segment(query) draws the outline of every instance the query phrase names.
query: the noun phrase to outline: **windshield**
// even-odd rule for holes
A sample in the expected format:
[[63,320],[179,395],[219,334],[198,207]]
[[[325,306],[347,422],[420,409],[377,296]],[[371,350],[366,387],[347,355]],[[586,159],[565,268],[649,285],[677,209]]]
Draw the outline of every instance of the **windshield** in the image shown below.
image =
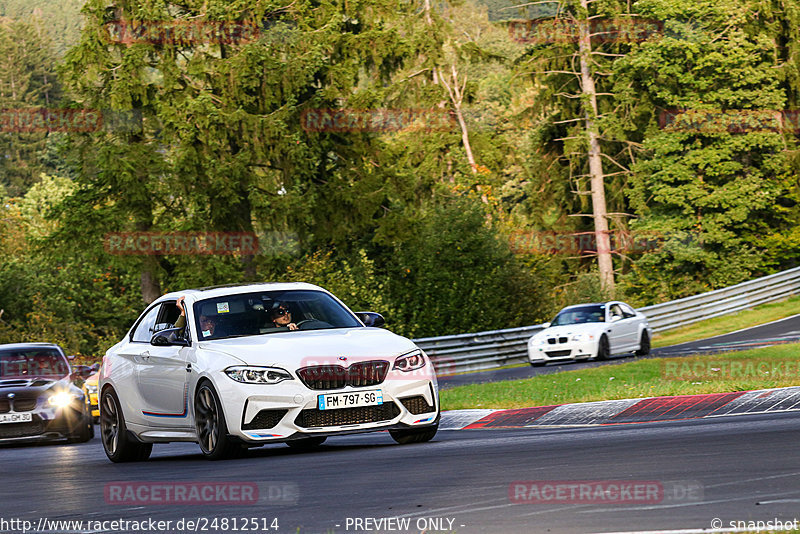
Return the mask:
[[559,326],[584,323],[599,322],[604,322],[605,318],[605,305],[589,305],[566,309],[559,313],[552,322],[550,326]]
[[268,334],[301,330],[313,330],[356,327],[362,326],[357,319],[328,294],[319,291],[307,290],[291,290],[287,291],[270,291],[231,295],[198,301],[193,307],[199,340],[220,339],[224,338]]
[[0,351],[0,379],[17,378],[34,378],[34,377],[59,379],[69,374],[69,365],[64,357],[59,351],[52,349],[21,349],[21,350]]

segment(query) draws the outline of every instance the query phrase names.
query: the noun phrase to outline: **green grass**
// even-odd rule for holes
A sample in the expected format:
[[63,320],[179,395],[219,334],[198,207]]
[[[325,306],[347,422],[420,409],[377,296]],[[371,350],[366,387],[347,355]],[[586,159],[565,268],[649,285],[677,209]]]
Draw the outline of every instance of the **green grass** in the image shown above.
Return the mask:
[[[439,392],[443,410],[484,408],[505,409],[618,399],[741,391],[800,385],[800,344],[787,344],[732,353],[675,358],[657,358],[537,376],[529,379],[462,386]],[[781,362],[788,363],[791,368],[766,375],[760,371]],[[742,372],[725,372],[733,363],[744,366]],[[698,374],[691,374],[694,368]]]
[[706,338],[773,321],[794,315],[800,314],[800,296],[794,296],[785,300],[761,305],[752,309],[744,310],[738,313],[706,320],[681,328],[654,335],[653,347],[662,347]]

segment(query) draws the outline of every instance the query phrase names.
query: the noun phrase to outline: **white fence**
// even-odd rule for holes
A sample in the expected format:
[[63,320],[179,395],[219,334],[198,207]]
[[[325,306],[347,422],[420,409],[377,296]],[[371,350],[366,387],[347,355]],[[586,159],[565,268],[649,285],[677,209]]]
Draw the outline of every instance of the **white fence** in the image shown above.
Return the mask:
[[[651,325],[656,332],[683,326],[707,319],[737,312],[761,304],[781,299],[800,292],[800,267],[721,289],[686,298],[638,309],[647,316]],[[490,369],[527,361],[527,340],[535,333],[543,329],[542,324],[510,329],[416,339],[415,341],[433,360],[438,372],[442,374]]]

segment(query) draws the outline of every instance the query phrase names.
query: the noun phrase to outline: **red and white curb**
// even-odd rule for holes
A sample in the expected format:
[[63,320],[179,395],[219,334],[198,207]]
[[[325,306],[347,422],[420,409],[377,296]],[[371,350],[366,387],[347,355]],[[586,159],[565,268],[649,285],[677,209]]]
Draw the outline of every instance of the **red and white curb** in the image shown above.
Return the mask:
[[749,414],[800,411],[800,386],[742,392],[643,398],[568,404],[507,410],[456,410],[443,412],[439,428],[443,430],[463,430],[493,428],[564,427],[627,424],[674,420],[681,420]]

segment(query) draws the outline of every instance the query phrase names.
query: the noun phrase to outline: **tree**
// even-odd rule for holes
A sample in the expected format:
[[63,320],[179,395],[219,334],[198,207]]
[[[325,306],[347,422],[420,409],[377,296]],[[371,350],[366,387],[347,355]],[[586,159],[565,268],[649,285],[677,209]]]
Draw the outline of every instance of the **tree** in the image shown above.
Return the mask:
[[46,124],[36,121],[43,117],[41,110],[55,107],[60,98],[55,71],[55,59],[50,49],[51,45],[35,26],[28,23],[0,17],[0,115],[0,183],[12,197],[21,195],[37,181],[41,173],[49,170],[40,157],[45,148],[49,132]]
[[797,80],[797,64],[786,60],[784,24],[777,22],[769,11],[763,15],[761,3],[687,2],[668,0],[649,0],[636,3],[644,15],[665,21],[664,38],[646,42],[617,64],[620,83],[631,87],[626,97],[645,103],[651,111],[642,153],[635,165],[629,194],[632,206],[640,217],[633,225],[640,231],[657,235],[663,246],[638,260],[624,283],[645,302],[666,300],[742,282],[766,269],[765,245],[786,226],[787,206],[797,194],[797,182],[792,176],[789,155],[796,145],[796,132],[782,132],[787,101],[796,91],[787,80]]
[[[81,106],[142,116],[141,128],[126,132],[104,131],[75,137],[72,147],[81,188],[62,206],[61,215],[72,223],[62,229],[98,246],[105,231],[212,231],[257,232],[290,231],[310,242],[341,226],[330,219],[354,214],[335,202],[335,194],[361,175],[378,190],[371,164],[363,159],[373,141],[370,137],[357,138],[355,143],[343,143],[335,133],[303,130],[302,113],[371,99],[370,83],[384,81],[398,63],[404,48],[402,36],[387,21],[403,19],[395,4],[386,0],[296,2],[288,5],[243,0],[233,3],[217,0],[190,7],[181,2],[121,2],[112,10],[102,0],[90,0],[84,9],[87,19],[80,45],[68,53],[64,75]],[[188,266],[200,267],[213,278],[251,280],[257,277],[260,258],[174,258],[161,255],[129,260],[141,273],[142,296],[146,302],[158,296],[173,274]],[[357,224],[370,219],[378,205],[362,212]],[[347,194],[350,204],[363,204],[362,200]],[[231,269],[233,261],[239,261],[238,273]]]
[[[534,111],[544,115],[538,133],[544,150],[558,157],[577,195],[591,197],[591,214],[577,213],[572,215],[592,217],[600,281],[606,293],[612,295],[615,287],[609,218],[617,217],[617,229],[624,229],[625,224],[620,218],[625,214],[620,177],[629,175],[637,144],[625,130],[630,126],[631,110],[621,106],[614,89],[613,64],[625,55],[637,40],[653,37],[646,26],[637,25],[637,16],[626,3],[618,2],[591,2],[582,0],[566,2],[544,2],[540,4],[552,4],[549,17],[520,22],[512,22],[510,31],[517,39],[530,44],[529,51],[518,61],[522,71],[544,86],[545,90],[534,107]],[[612,209],[608,209],[607,192],[610,183],[612,192]],[[612,171],[605,170],[606,163],[612,167]]]

